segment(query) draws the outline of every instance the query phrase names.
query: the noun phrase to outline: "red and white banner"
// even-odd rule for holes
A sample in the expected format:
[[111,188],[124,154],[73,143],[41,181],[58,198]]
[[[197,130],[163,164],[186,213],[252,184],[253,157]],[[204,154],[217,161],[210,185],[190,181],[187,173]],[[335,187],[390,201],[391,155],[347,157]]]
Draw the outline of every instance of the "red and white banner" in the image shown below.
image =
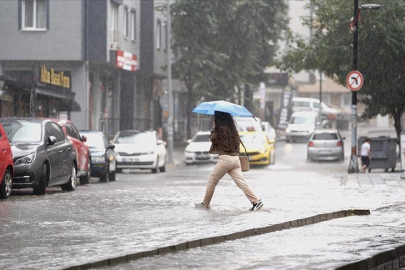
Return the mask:
[[135,72],[137,68],[137,55],[127,52],[125,52],[121,50],[117,50],[116,53],[117,53],[116,58],[116,67],[122,69]]

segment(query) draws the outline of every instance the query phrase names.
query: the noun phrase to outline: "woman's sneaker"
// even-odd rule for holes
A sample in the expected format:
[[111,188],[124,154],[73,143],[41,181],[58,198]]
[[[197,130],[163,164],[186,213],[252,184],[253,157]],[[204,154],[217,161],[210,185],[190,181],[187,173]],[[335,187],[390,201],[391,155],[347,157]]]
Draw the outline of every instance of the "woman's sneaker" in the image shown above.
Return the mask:
[[251,211],[256,211],[260,209],[263,205],[262,200],[261,202],[261,198],[257,203],[253,203],[253,204],[252,208],[248,209]]
[[195,203],[195,208],[202,209],[209,209],[209,206],[207,206],[203,203]]

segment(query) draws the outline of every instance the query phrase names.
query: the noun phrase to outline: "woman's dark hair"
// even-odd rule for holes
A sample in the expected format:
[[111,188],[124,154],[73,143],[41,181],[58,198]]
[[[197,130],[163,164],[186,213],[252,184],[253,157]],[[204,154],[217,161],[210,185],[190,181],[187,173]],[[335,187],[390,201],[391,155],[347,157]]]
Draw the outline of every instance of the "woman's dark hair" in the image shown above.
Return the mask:
[[217,111],[215,111],[215,115],[214,119],[215,125],[215,130],[216,134],[220,134],[226,138],[230,138],[229,139],[233,138],[234,143],[238,143],[239,145],[239,135],[235,125],[235,123],[231,115],[228,113]]

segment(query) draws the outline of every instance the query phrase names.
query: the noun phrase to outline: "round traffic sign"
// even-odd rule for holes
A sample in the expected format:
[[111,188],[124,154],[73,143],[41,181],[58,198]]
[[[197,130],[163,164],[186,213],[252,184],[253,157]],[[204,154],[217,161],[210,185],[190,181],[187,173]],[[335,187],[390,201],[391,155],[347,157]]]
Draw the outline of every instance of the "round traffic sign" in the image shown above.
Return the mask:
[[363,81],[364,81],[362,74],[359,71],[355,70],[348,73],[346,80],[347,85],[352,91],[356,91],[360,90],[363,85]]

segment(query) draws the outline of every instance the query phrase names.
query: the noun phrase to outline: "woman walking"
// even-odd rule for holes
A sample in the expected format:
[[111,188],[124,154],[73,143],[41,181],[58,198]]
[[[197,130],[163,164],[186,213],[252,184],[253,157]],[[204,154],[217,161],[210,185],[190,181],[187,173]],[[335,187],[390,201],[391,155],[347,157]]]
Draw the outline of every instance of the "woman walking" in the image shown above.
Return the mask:
[[219,154],[218,160],[211,173],[207,183],[205,196],[203,202],[196,204],[196,207],[208,209],[217,184],[227,172],[235,182],[237,186],[241,189],[252,204],[250,211],[258,211],[263,205],[262,201],[257,197],[245,180],[243,176],[239,159],[240,138],[238,133],[232,116],[228,113],[217,111],[215,111],[213,127],[210,138],[212,143],[211,147],[209,151],[212,154]]

